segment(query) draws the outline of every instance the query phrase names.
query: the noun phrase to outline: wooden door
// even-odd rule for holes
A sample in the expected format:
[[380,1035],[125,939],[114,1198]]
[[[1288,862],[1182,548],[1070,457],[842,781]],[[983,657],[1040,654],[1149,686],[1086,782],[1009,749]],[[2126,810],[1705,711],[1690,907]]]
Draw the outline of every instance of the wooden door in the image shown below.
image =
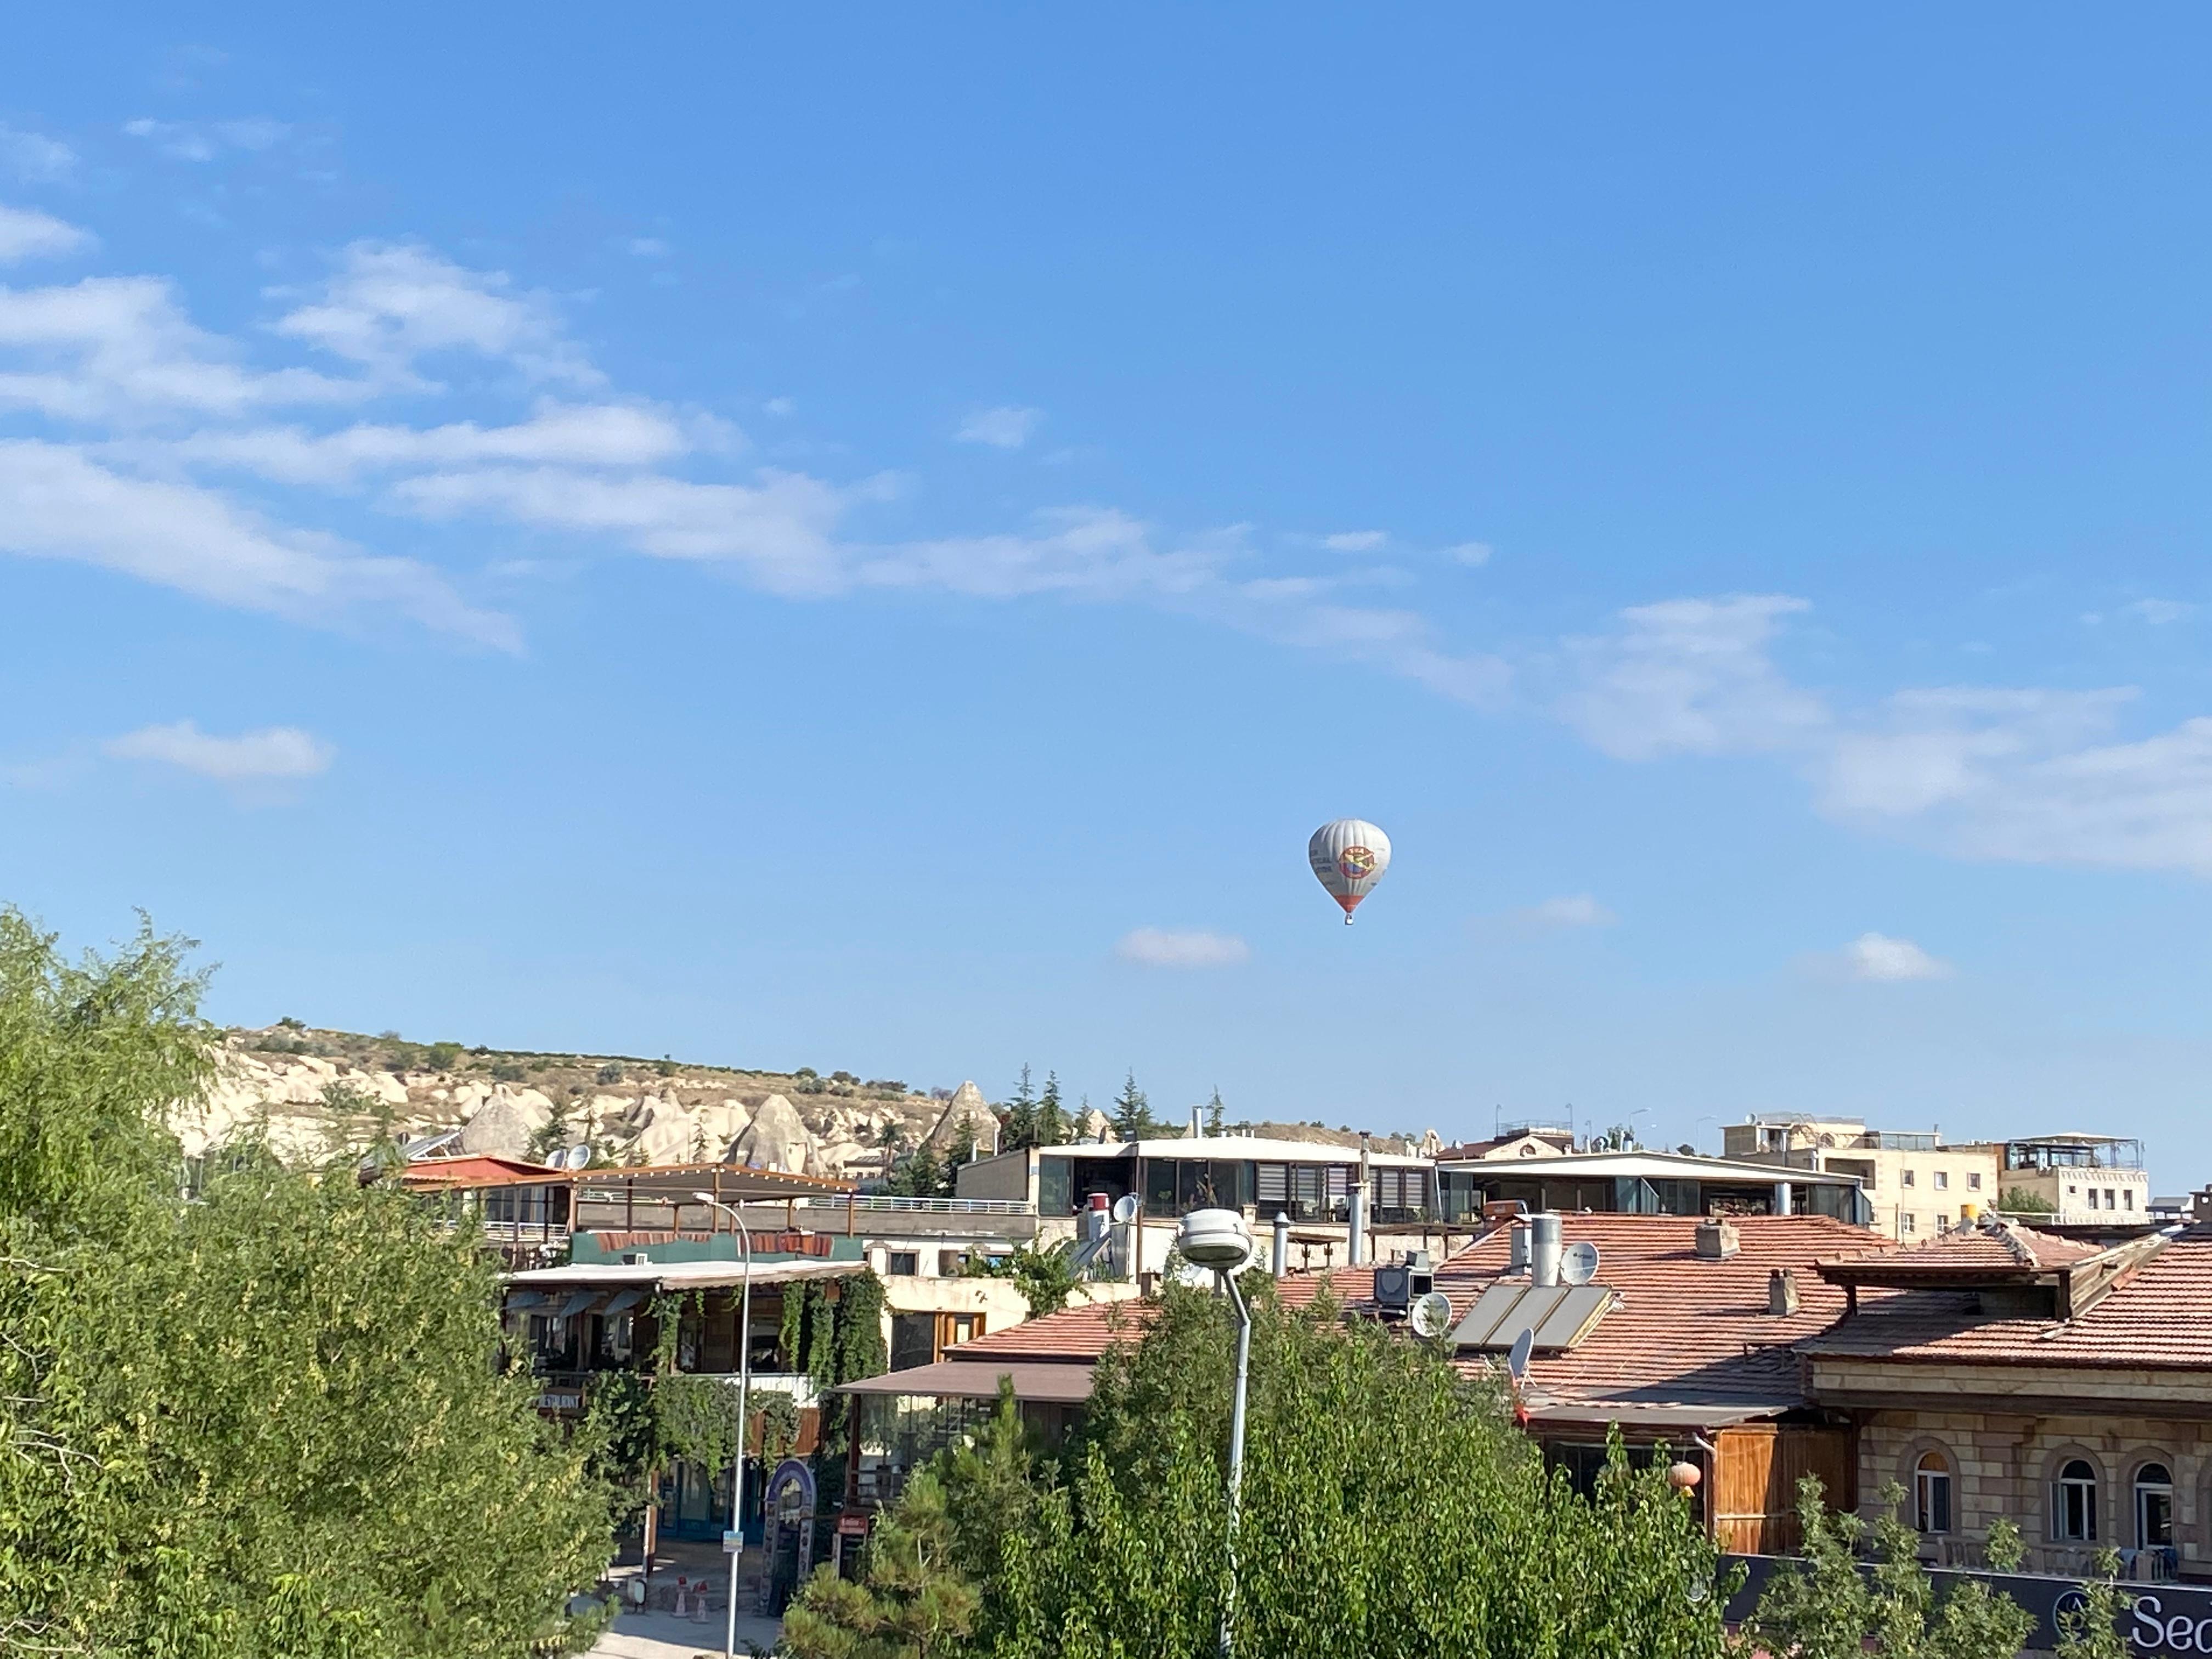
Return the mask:
[[1788,1554],[1801,1547],[1803,1532],[1797,1511],[1799,1482],[1808,1474],[1820,1479],[1827,1508],[1849,1508],[1856,1505],[1855,1461],[1849,1429],[1752,1424],[1720,1431],[1715,1435],[1714,1535],[1723,1550],[1748,1553]]

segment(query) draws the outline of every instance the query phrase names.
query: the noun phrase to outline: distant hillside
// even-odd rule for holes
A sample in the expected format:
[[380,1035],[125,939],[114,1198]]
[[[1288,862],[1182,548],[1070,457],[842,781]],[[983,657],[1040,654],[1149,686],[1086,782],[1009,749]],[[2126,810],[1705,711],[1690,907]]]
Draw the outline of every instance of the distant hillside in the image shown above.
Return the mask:
[[[457,1130],[459,1149],[532,1160],[573,1145],[589,1145],[602,1162],[659,1164],[736,1158],[763,1166],[860,1180],[884,1174],[886,1139],[910,1150],[933,1137],[943,1152],[967,1123],[989,1145],[996,1119],[976,1085],[918,1092],[899,1079],[863,1079],[849,1073],[756,1071],[628,1055],[501,1049],[314,1028],[289,1021],[262,1029],[234,1028],[225,1034],[216,1085],[204,1102],[179,1114],[176,1127],[190,1153],[250,1133],[264,1134],[283,1157],[306,1162],[392,1133],[414,1138]],[[1354,1130],[1257,1121],[1237,1126],[1255,1134],[1352,1148],[1360,1140]],[[1376,1137],[1378,1150],[1413,1150],[1413,1138]],[[1173,1119],[1164,1133],[1180,1133],[1185,1120]]]
[[879,1171],[886,1125],[907,1147],[919,1145],[956,1104],[962,1115],[984,1109],[974,1084],[933,1095],[911,1091],[901,1079],[862,1079],[848,1073],[760,1072],[623,1055],[499,1049],[348,1032],[289,1023],[226,1032],[216,1085],[204,1104],[181,1114],[176,1125],[190,1152],[248,1132],[264,1133],[282,1155],[308,1159],[380,1133],[428,1134],[459,1127],[469,1150],[530,1158],[567,1145],[589,1144],[609,1161],[660,1163],[726,1158],[735,1150],[758,1164],[811,1173],[859,1176]]

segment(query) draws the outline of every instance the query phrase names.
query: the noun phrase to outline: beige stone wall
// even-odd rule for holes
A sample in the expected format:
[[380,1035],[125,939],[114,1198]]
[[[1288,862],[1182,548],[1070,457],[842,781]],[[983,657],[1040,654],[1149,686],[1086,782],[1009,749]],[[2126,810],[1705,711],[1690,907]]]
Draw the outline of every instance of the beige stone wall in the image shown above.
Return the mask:
[[2050,1484],[2058,1464],[2069,1455],[2083,1456],[2098,1469],[2099,1544],[2135,1546],[2134,1478],[2142,1464],[2162,1462],[2173,1477],[2175,1537],[2186,1573],[2212,1574],[2212,1509],[2208,1509],[2208,1482],[2212,1482],[2212,1424],[2197,1420],[2105,1415],[2085,1399],[2081,1416],[2019,1416],[1925,1408],[1885,1410],[1862,1417],[1859,1479],[1863,1514],[1879,1513],[1882,1486],[1893,1480],[1907,1489],[1904,1518],[1911,1520],[1911,1471],[1920,1455],[1933,1447],[1948,1454],[1954,1472],[1956,1536],[1978,1540],[1996,1517],[2008,1518],[2020,1527],[2030,1550],[2068,1550],[2051,1538]]

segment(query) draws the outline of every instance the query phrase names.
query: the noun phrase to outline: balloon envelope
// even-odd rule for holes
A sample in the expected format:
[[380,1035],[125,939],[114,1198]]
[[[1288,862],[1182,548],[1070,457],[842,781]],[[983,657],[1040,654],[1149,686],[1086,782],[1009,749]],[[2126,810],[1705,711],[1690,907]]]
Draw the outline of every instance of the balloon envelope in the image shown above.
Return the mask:
[[1325,824],[1315,832],[1309,844],[1310,863],[1317,879],[1344,909],[1347,926],[1352,921],[1352,911],[1386,873],[1392,856],[1389,838],[1378,826],[1363,820],[1347,817]]

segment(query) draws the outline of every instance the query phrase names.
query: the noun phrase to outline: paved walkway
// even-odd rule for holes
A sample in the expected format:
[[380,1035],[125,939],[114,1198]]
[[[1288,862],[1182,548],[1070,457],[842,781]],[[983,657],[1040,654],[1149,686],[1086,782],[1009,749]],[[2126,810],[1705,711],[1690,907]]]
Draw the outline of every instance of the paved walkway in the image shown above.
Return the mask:
[[[717,1607],[704,1621],[677,1618],[665,1612],[624,1610],[606,1635],[590,1650],[586,1659],[693,1659],[696,1655],[710,1655],[718,1659],[723,1651],[726,1613]],[[737,1624],[737,1652],[741,1656],[756,1651],[771,1653],[781,1633],[781,1620],[740,1615]]]

